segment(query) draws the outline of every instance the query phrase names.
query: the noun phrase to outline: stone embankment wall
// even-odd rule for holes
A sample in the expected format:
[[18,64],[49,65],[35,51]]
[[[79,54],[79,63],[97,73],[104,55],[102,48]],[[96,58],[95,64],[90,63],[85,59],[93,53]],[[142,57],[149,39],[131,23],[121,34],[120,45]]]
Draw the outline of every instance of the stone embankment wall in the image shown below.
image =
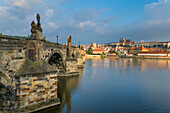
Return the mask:
[[89,59],[101,59],[101,55],[87,55],[86,58]]

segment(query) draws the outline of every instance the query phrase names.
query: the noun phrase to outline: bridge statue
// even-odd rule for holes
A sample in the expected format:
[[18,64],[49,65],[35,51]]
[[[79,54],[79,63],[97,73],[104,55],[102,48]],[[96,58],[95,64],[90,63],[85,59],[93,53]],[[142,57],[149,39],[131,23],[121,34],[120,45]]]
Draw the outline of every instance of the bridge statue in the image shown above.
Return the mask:
[[40,15],[38,13],[36,17],[37,17],[38,24],[37,22],[37,28],[41,33],[42,31],[40,20]]
[[31,31],[32,35],[31,33],[31,39],[35,39],[42,40],[43,39],[42,36],[42,30],[40,20],[40,16],[38,13],[36,17],[37,19],[37,26],[34,21],[32,21],[31,26]]
[[68,37],[68,42],[67,53],[67,57],[71,57],[71,34],[69,38]]
[[34,40],[35,39],[36,33],[36,25],[34,21],[32,21],[31,26],[31,36]]

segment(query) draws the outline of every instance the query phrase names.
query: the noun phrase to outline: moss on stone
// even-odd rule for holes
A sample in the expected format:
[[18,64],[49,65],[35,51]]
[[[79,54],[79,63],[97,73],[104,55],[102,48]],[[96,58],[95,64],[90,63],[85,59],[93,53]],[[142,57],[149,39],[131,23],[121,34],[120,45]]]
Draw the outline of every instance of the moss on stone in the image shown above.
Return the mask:
[[23,64],[15,74],[15,77],[18,77],[24,75],[29,75],[33,74],[31,75],[45,73],[53,72],[57,72],[57,70],[52,66],[46,62],[42,60],[34,62],[29,59],[26,59],[24,63]]

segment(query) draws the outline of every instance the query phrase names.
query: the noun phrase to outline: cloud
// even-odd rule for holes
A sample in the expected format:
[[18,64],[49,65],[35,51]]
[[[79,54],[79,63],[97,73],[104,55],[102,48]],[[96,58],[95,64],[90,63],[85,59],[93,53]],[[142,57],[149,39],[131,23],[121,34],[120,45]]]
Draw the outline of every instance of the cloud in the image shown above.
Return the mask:
[[[146,41],[170,41],[170,17],[169,13],[170,9],[170,0],[159,0],[158,2],[154,2],[150,4],[146,4],[144,8],[144,15],[141,19],[141,20],[135,23],[133,23],[129,25],[117,26],[118,27],[110,26],[106,27],[104,30],[101,28],[97,28],[96,31],[103,33],[105,37],[109,37],[106,39],[105,40],[105,42],[109,42],[112,40],[114,41],[118,40],[121,36],[131,39],[135,41],[145,40]],[[101,37],[102,35],[100,36],[102,41],[105,39]],[[106,32],[108,33],[105,33]]]
[[145,5],[144,10],[144,15],[139,22],[133,23],[129,25],[114,26],[114,21],[119,18],[116,15],[110,14],[111,9],[108,8],[104,9],[97,9],[86,7],[75,11],[74,5],[75,1],[71,6],[69,0],[57,0],[49,3],[49,1],[45,0],[3,0],[5,1],[3,5],[0,5],[0,25],[4,27],[0,27],[0,32],[5,34],[16,35],[23,35],[27,36],[31,33],[30,31],[31,27],[30,24],[34,19],[36,23],[36,13],[39,13],[41,17],[41,22],[43,30],[43,35],[47,36],[47,40],[53,41],[56,39],[56,35],[59,35],[59,41],[62,43],[66,43],[67,39],[70,34],[73,36],[73,40],[75,43],[79,41],[83,42],[85,44],[93,42],[102,43],[110,42],[114,41],[118,41],[121,36],[129,38],[136,41],[143,40],[149,41],[154,40],[169,40],[170,34],[170,16],[168,11],[170,11],[170,0],[159,0],[158,2],[154,2],[150,4]]
[[159,0],[158,2],[154,2],[146,5],[145,7],[150,8],[156,7],[160,5],[164,5],[170,3],[170,0]]
[[43,1],[41,0],[4,0],[7,5],[8,3],[8,5],[20,8],[25,9],[30,9],[36,6],[36,5],[43,4]]
[[53,15],[54,11],[53,9],[48,9],[45,14],[47,17],[51,17]]
[[53,22],[48,22],[47,24],[49,28],[56,29],[59,27]]
[[77,26],[81,28],[89,26],[96,26],[96,24],[90,21],[86,21],[84,22],[80,22]]
[[145,8],[145,16],[150,19],[157,19],[166,20],[170,18],[169,12],[170,10],[170,0],[158,0],[160,1],[149,4],[145,5],[144,10]]
[[109,16],[111,17],[104,18],[103,22],[106,23],[112,22],[112,21],[116,19],[116,17],[114,16]]

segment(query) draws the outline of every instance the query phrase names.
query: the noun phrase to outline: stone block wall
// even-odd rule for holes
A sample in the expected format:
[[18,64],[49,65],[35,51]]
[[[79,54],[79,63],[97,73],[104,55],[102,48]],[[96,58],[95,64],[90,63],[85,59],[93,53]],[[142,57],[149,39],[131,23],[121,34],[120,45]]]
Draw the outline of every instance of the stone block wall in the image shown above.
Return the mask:
[[[16,106],[18,110],[22,112],[25,111],[39,109],[42,107],[46,106],[51,103],[48,102],[52,102],[50,100],[54,99],[52,100],[58,99],[57,96],[57,74],[55,73],[46,73],[46,74],[29,75],[23,76],[21,76],[15,80],[17,81],[16,87],[17,89],[16,100]],[[32,108],[28,106],[30,106],[35,106]],[[60,102],[57,100],[56,104],[57,103]],[[36,108],[35,107],[36,105]],[[30,109],[27,109],[28,108]]]
[[78,67],[84,67],[83,63],[84,65],[83,60],[83,58],[77,58],[78,64],[77,63]]
[[78,61],[74,59],[70,59],[66,61],[66,75],[75,75],[79,74],[78,69]]

